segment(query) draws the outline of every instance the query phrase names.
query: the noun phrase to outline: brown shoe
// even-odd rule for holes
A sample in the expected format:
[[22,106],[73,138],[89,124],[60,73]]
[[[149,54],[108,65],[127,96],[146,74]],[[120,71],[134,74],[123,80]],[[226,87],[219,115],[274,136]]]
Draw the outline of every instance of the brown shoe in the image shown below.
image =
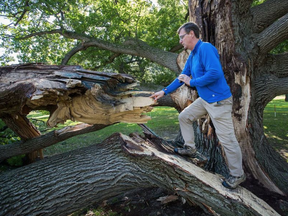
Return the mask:
[[232,189],[236,188],[237,186],[246,180],[246,176],[244,173],[242,176],[236,177],[231,175],[226,179],[222,182],[222,185],[227,188]]
[[191,148],[193,147],[185,146],[183,147],[185,148],[174,148],[174,152],[184,156],[195,157],[197,156],[197,149]]

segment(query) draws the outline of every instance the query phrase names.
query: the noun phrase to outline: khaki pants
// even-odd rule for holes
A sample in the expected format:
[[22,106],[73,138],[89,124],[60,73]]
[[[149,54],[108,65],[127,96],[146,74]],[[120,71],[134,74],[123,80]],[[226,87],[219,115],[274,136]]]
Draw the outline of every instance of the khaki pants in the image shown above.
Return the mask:
[[230,173],[231,175],[235,176],[239,176],[243,175],[242,160],[242,155],[240,147],[235,135],[234,128],[231,115],[232,109],[232,95],[230,98],[217,102],[209,104],[201,98],[197,98],[192,104],[184,109],[179,115],[179,122],[182,135],[186,145],[191,147],[196,148],[194,140],[194,132],[192,122],[198,119],[204,115],[208,113],[211,119],[216,130],[216,133],[219,140],[224,148]]

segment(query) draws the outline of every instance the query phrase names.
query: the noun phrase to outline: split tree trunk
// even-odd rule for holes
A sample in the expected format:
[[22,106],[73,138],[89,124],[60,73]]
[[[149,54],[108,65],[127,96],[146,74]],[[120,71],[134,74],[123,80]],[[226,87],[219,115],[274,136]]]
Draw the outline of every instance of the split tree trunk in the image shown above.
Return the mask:
[[[288,10],[288,1],[268,0],[264,3],[251,9],[252,0],[231,1],[223,0],[215,1],[203,0],[199,1],[189,0],[190,20],[196,22],[199,26],[201,30],[202,40],[210,42],[215,45],[218,50],[223,69],[233,95],[233,119],[236,135],[242,149],[245,172],[251,173],[253,177],[261,182],[267,189],[283,195],[288,195],[288,175],[288,164],[269,144],[265,136],[263,126],[263,111],[268,102],[278,95],[287,94],[288,83],[287,54],[272,55],[267,53],[278,44],[288,38],[287,30],[288,26],[287,16]],[[208,126],[208,130],[203,130],[202,123],[197,123],[195,131],[203,131],[196,136],[199,146],[204,146],[203,151],[211,155],[212,152],[220,152],[215,154],[217,155],[222,153],[217,149],[219,145],[214,132],[212,137],[208,132],[210,127],[213,129],[212,125]],[[200,122],[207,122],[205,118]]]
[[[27,119],[26,115],[33,110],[46,110],[50,111],[50,116],[47,124],[52,127],[69,119],[90,124],[105,125],[110,125],[118,122],[145,123],[151,118],[142,114],[152,109],[150,105],[155,104],[151,98],[142,96],[143,92],[130,91],[138,84],[133,77],[127,75],[121,74],[104,73],[86,70],[78,66],[63,66],[36,64],[27,64],[2,67],[0,68],[0,117],[6,124],[11,129],[20,137],[23,142],[41,135],[34,125]],[[38,157],[43,158],[42,151],[35,146],[36,153],[28,152],[31,163]],[[1,153],[4,157],[8,155],[16,156],[12,153],[20,151],[11,151],[7,154]],[[4,150],[7,146],[0,146]]]
[[274,216],[279,215],[271,207],[244,188],[240,187],[232,191],[225,188],[221,185],[220,176],[207,172],[183,158],[171,153],[169,146],[157,145],[148,140],[143,139],[135,134],[130,137],[119,134],[114,134],[103,142],[95,145],[52,157],[5,173],[0,174],[1,186],[0,215],[18,215],[66,215],[86,206],[93,202],[101,201],[136,188],[156,186],[172,191],[185,198],[188,202],[196,204],[206,211],[213,215],[269,215]]

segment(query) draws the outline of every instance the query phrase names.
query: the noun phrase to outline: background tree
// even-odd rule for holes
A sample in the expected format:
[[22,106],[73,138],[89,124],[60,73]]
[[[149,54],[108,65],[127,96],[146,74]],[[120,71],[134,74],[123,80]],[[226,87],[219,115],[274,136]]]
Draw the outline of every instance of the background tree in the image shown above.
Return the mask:
[[[175,32],[180,25],[187,20],[188,14],[187,2],[170,0],[166,1],[159,1],[157,5],[151,3],[151,1],[144,0],[128,1],[127,0],[115,1],[106,0],[102,1],[92,1],[88,0],[78,1],[51,1],[3,1],[2,15],[9,19],[10,23],[1,25],[1,30],[3,38],[2,45],[6,48],[6,52],[2,58],[2,64],[10,62],[7,53],[14,52],[18,53],[19,62],[41,62],[51,64],[72,64],[80,65],[86,68],[116,72],[133,73],[133,71],[139,71],[143,73],[145,67],[149,62],[153,61],[166,67],[169,61],[164,64],[161,55],[158,56],[148,52],[144,53],[142,48],[150,49],[153,47],[163,50],[175,52],[181,48],[178,43],[178,38]],[[176,70],[174,65],[167,67]],[[42,55],[44,51],[47,55]]]
[[[110,62],[117,63],[112,59],[119,58],[119,62],[115,65],[123,67],[130,61],[147,59],[175,72],[179,72],[179,67],[176,63],[177,54],[172,52],[179,49],[177,43],[176,29],[183,23],[186,13],[185,9],[174,1],[159,1],[159,7],[152,6],[149,10],[145,10],[150,4],[145,1],[103,1],[95,3],[91,1],[72,1],[59,3],[55,1],[36,2],[24,1],[4,1],[3,13],[13,20],[13,24],[6,26],[1,25],[1,33],[9,30],[13,35],[3,37],[3,44],[8,47],[20,52],[20,58],[24,61],[43,61],[48,63],[65,64],[80,64],[87,68],[100,68]],[[281,194],[287,194],[288,182],[287,184],[288,170],[287,163],[272,148],[265,137],[263,129],[263,110],[268,102],[278,95],[287,94],[288,90],[288,62],[287,53],[275,54],[270,51],[288,39],[288,1],[274,0],[260,1],[254,6],[252,0],[230,1],[221,0],[217,2],[189,0],[190,20],[197,22],[201,29],[203,40],[211,42],[218,48],[226,77],[231,87],[234,96],[233,117],[237,136],[243,151],[246,172],[250,174],[271,190]],[[217,139],[213,135],[213,127],[207,119],[203,119],[204,124],[199,122],[194,126],[202,129],[197,138],[199,143],[207,143],[205,150],[212,154],[219,155],[218,150]],[[183,21],[173,18],[183,16]],[[212,165],[212,159],[210,169],[216,169]],[[184,108],[178,104],[178,108]]]

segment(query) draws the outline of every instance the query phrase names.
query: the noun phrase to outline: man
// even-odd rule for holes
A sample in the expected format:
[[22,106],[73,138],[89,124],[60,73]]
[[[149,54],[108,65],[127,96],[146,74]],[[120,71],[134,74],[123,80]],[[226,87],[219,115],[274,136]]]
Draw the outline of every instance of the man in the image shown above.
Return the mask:
[[240,147],[235,135],[231,114],[232,110],[232,94],[224,76],[217,49],[211,43],[202,42],[199,38],[199,28],[195,23],[189,22],[181,26],[177,32],[184,49],[189,49],[191,52],[187,60],[184,68],[181,74],[169,86],[157,92],[150,96],[156,100],[167,94],[171,93],[184,84],[196,88],[199,96],[194,102],[183,110],[179,115],[179,122],[182,135],[185,142],[184,148],[175,148],[174,151],[181,155],[195,157],[197,152],[194,140],[194,133],[192,123],[202,116],[208,113],[216,130],[216,134],[224,149],[227,158],[227,162],[231,175],[222,182],[223,186],[230,188],[235,188],[246,179],[242,166],[242,155]]

